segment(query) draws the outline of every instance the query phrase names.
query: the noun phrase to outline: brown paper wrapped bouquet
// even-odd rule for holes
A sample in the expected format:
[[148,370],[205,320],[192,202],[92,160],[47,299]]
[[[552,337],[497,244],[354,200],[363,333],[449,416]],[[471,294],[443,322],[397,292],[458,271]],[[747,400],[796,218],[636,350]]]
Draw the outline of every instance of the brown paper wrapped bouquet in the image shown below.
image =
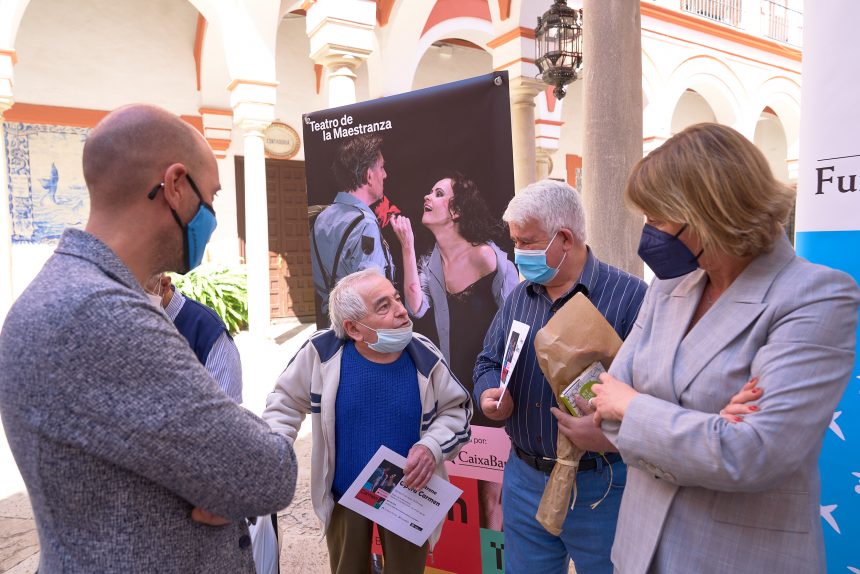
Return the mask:
[[[560,408],[566,410],[559,397],[560,393],[575,378],[593,362],[598,361],[607,369],[622,343],[617,333],[585,295],[578,293],[560,308],[545,326],[536,333],[534,345],[541,370],[551,386]],[[557,461],[546,486],[535,518],[552,534],[559,535],[575,488],[577,466],[580,458],[585,452],[559,433],[557,443]]]

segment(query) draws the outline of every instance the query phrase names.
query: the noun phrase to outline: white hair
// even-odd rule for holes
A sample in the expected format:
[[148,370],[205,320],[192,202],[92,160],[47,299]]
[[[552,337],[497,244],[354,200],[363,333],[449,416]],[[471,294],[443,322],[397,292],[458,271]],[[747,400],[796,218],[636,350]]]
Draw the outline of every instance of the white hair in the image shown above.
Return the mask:
[[584,209],[578,192],[568,184],[550,179],[544,180],[531,184],[523,189],[511,199],[502,217],[503,221],[517,225],[523,225],[530,220],[536,221],[549,236],[553,236],[562,228],[569,229],[575,238],[582,243],[586,243],[585,218]]
[[348,320],[357,321],[363,318],[368,312],[363,296],[359,288],[360,284],[367,278],[371,276],[383,276],[376,266],[347,275],[340,280],[330,292],[328,310],[331,327],[339,339],[344,339],[348,337],[343,323]]

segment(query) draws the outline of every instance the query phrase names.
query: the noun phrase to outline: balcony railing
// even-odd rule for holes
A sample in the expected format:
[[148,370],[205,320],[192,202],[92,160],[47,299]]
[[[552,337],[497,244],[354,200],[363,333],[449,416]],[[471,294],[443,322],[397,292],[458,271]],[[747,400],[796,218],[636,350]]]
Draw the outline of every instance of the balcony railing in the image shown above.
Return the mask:
[[757,34],[798,47],[802,45],[802,25],[803,15],[801,11],[786,5],[796,3],[789,0],[680,0],[680,9],[685,12],[730,26],[743,29],[750,33]]
[[687,12],[732,26],[737,27],[740,25],[741,17],[741,0],[681,0],[681,6],[683,11]]
[[789,8],[782,2],[770,0],[761,0],[762,31],[765,36],[778,41],[798,46],[802,44],[802,15],[800,11]]

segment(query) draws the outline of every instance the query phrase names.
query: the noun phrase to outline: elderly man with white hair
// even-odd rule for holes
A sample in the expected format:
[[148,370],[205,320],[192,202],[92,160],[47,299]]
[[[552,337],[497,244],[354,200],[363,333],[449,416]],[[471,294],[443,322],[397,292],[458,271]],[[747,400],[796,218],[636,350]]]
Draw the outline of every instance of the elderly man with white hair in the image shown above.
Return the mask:
[[[589,418],[575,419],[555,409],[556,399],[539,366],[534,348],[534,336],[575,293],[582,291],[600,311],[623,340],[633,326],[647,287],[642,280],[598,260],[586,244],[584,211],[577,191],[566,184],[546,179],[525,188],[511,200],[503,216],[515,246],[515,263],[526,280],[513,290],[492,321],[474,372],[474,396],[488,418],[506,421],[506,429],[511,438],[512,450],[504,472],[502,499],[505,537],[504,567],[508,574],[568,572],[568,557],[574,561],[577,571],[597,574],[613,572],[610,557],[622,491],[626,481],[626,467],[617,453],[587,452],[580,461],[577,477],[578,494],[574,509],[568,512],[560,536],[550,534],[534,519],[544,488],[555,461],[560,419],[563,432],[583,448],[594,451],[615,450]],[[504,395],[499,405],[501,371],[507,336],[515,319],[531,326]]]
[[[292,443],[306,414],[312,414],[312,502],[327,539],[332,573],[370,573],[372,521],[336,503],[382,444],[407,458],[403,483],[417,490],[426,485],[434,473],[446,478],[444,461],[452,459],[470,437],[471,397],[451,372],[438,349],[427,338],[412,332],[412,325],[397,289],[374,267],[345,276],[330,292],[328,309],[332,328],[316,332],[292,359],[269,396],[263,419]],[[423,573],[427,552],[439,538],[441,525],[421,549],[379,526],[386,572]]]

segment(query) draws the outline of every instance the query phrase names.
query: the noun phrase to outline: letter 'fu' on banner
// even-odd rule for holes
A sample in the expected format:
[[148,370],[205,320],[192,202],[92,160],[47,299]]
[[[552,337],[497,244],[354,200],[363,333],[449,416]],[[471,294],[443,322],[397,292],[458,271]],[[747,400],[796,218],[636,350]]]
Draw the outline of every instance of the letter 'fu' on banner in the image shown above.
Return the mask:
[[[394,282],[414,323],[414,330],[436,343],[456,376],[471,393],[473,367],[491,322],[502,301],[520,280],[512,260],[513,249],[500,217],[514,193],[508,73],[498,72],[466,80],[357,104],[305,114],[303,123],[312,263],[318,326],[327,327],[328,294],[339,278],[361,269],[376,267]],[[472,442],[464,448],[461,457],[446,466],[464,492],[447,517],[441,540],[433,552],[433,572],[496,572],[502,549],[501,479],[511,445],[504,430],[477,411],[473,420]]]

